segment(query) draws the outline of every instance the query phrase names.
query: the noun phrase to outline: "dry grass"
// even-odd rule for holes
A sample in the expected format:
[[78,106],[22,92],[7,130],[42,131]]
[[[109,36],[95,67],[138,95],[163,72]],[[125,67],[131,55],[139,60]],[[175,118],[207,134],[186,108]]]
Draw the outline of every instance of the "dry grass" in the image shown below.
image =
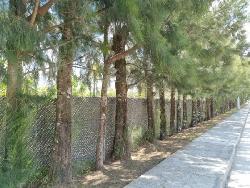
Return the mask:
[[189,143],[195,138],[196,138],[233,113],[229,112],[219,116],[210,121],[204,122],[195,127],[187,129],[181,132],[162,141],[157,140],[153,143],[146,143],[138,148],[137,151],[132,151],[132,160],[128,161],[119,161],[111,162],[107,163],[102,171],[95,171],[90,173],[84,177],[79,177],[76,181],[77,187],[90,187],[113,188],[117,188],[125,186],[127,184],[141,175],[178,150],[184,147]]

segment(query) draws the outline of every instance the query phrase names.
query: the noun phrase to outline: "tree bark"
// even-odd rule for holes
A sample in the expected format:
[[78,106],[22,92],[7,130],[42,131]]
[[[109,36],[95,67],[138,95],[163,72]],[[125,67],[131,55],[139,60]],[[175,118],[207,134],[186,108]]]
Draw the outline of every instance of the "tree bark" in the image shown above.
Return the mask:
[[[116,106],[115,127],[115,136],[114,145],[113,158],[116,159],[130,159],[131,156],[130,151],[130,142],[128,133],[127,116],[127,91],[126,70],[126,63],[125,59],[121,59],[116,61],[115,60],[116,78],[115,86],[116,88]],[[122,32],[116,32],[113,37],[113,51],[117,54],[122,52],[125,51],[126,37]]]
[[188,128],[187,125],[188,127],[187,120],[187,101],[186,97],[187,97],[184,93],[183,98],[183,127],[184,129]]
[[192,99],[192,114],[191,127],[194,127],[197,123],[197,119],[196,115],[197,107],[196,100]]
[[41,17],[45,15],[49,10],[53,4],[54,4],[55,0],[49,0],[47,3],[42,6],[40,6],[40,2],[37,4],[36,4],[32,14],[31,15],[27,17],[27,19],[33,27],[34,23],[35,25],[36,19],[37,17]]
[[229,101],[229,109],[230,111],[233,107],[232,103],[233,105],[233,103],[231,99]]
[[[99,170],[103,168],[103,163],[105,159],[105,132],[107,124],[107,118],[108,102],[107,93],[108,85],[110,78],[110,64],[106,63],[107,54],[105,52],[103,53],[104,61],[103,76],[101,92],[100,107],[100,121],[98,134],[96,150],[96,170]],[[104,45],[107,45],[108,43],[108,25],[107,23],[104,27]]]
[[223,114],[224,112],[224,102],[222,101],[220,105],[220,113]]
[[176,131],[177,133],[181,131],[182,128],[181,123],[181,105],[180,94],[178,91],[177,105],[177,121],[176,125],[177,123],[176,127]]
[[125,51],[125,50],[121,52],[115,54],[115,55],[108,58],[107,57],[106,63],[111,64],[114,62],[118,62],[116,61],[123,59],[128,55],[135,51],[139,48],[139,45],[136,45],[131,48]]
[[214,100],[212,96],[210,99],[210,115],[212,119],[214,116]]
[[35,26],[34,25],[38,11],[38,9],[40,5],[40,0],[35,0],[35,6],[31,15],[30,24],[31,26]]
[[210,105],[209,98],[206,98],[206,102],[205,100],[206,106],[206,121],[210,120],[211,116],[210,115]]
[[197,123],[200,123],[201,121],[201,101],[199,97],[197,100],[197,108],[196,115],[197,119],[196,117],[197,120]]
[[202,123],[205,119],[205,103],[204,99],[201,99],[201,109],[200,107],[201,115],[201,121]]
[[165,89],[163,84],[162,83],[160,87],[159,87],[160,109],[160,140],[162,140],[166,137],[167,133],[166,120],[166,112],[165,108],[166,108],[165,96],[165,92],[164,88]]
[[170,116],[170,136],[174,134],[175,128],[175,88],[173,87],[171,87],[171,101]]
[[64,24],[62,32],[62,41],[66,45],[60,46],[59,51],[59,62],[57,74],[57,90],[56,113],[56,120],[54,140],[54,144],[52,172],[52,179],[53,183],[62,187],[68,184],[72,181],[71,156],[71,132],[72,108],[71,104],[72,98],[72,82],[71,78],[72,74],[72,69],[74,54],[74,44],[71,42],[73,37],[72,29],[72,25],[70,13],[72,12],[72,4],[69,0],[65,6],[63,11],[64,17]]
[[147,74],[146,72],[147,77],[146,75],[147,81],[146,79],[147,96],[147,107],[148,123],[148,141],[153,142],[155,136],[155,132],[154,117],[154,112],[153,108],[154,104],[153,97],[153,81],[152,74],[148,71],[146,70]]
[[8,105],[11,109],[11,111],[15,111],[18,109],[19,103],[20,102],[18,98],[21,93],[22,87],[22,79],[23,81],[22,74],[22,65],[20,62],[16,62],[12,63],[13,62],[8,61],[7,74],[7,81],[8,79],[7,88],[7,103]]
[[[227,106],[226,101],[225,99],[223,104],[224,106],[224,113],[228,112],[227,111]],[[211,103],[210,104],[211,106]]]

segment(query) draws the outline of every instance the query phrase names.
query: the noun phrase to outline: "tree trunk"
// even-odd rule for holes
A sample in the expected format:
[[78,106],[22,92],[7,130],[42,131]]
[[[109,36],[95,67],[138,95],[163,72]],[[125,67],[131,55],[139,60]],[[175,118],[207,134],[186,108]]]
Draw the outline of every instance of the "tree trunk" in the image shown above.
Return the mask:
[[[227,112],[228,108],[227,103],[227,98],[226,100],[225,98],[224,103],[225,112]],[[211,102],[210,100],[210,104],[211,106]]]
[[[13,57],[10,59],[8,59],[7,72],[7,89],[6,93],[7,103],[7,108],[5,140],[5,148],[3,168],[4,172],[11,166],[7,164],[10,162],[9,153],[14,149],[15,145],[15,141],[18,136],[18,130],[21,126],[21,122],[20,118],[22,117],[21,110],[21,103],[20,105],[21,100],[20,96],[22,93],[22,87],[23,75],[22,64],[18,55],[18,50],[15,43],[12,39],[7,42],[7,50]],[[17,17],[24,17],[25,11],[26,11],[25,6],[22,1],[9,1],[9,9],[11,13]],[[22,156],[17,156],[20,158]]]
[[[128,159],[131,157],[130,150],[130,142],[128,133],[127,116],[127,91],[126,70],[126,63],[125,59],[121,59],[116,61],[115,60],[116,78],[115,86],[116,88],[116,106],[115,127],[115,136],[114,145],[113,158],[116,159]],[[113,51],[117,54],[121,52],[125,51],[125,49],[126,37],[121,33],[118,32],[114,34],[113,39]]]
[[173,87],[171,87],[171,101],[170,116],[170,136],[174,134],[175,128],[175,88]]
[[180,132],[182,128],[181,123],[181,105],[180,94],[178,91],[177,105],[177,121],[176,132]]
[[197,123],[200,123],[201,121],[201,102],[199,98],[197,100],[197,112],[196,110]]
[[201,102],[202,104],[202,110],[201,108],[202,112],[202,122],[205,121],[206,117],[205,118],[206,109],[206,105],[204,97]]
[[197,106],[196,102],[193,98],[192,100],[192,114],[191,127],[194,127],[197,123],[197,118],[196,116]]
[[110,64],[104,64],[103,77],[102,87],[101,91],[100,108],[100,122],[97,142],[96,155],[96,169],[98,170],[102,168],[103,167],[103,163],[105,159],[105,133],[107,122],[107,116],[108,104],[107,91],[109,80]]
[[166,109],[165,95],[164,86],[162,83],[160,87],[159,87],[160,107],[160,140],[162,140],[166,137],[167,133],[166,120],[166,112],[165,107]]
[[154,112],[153,107],[154,103],[153,98],[153,81],[152,74],[147,71],[146,71],[147,76],[145,77],[147,78],[146,82],[147,94],[147,107],[148,123],[148,141],[152,142],[154,140],[155,134],[154,116]]
[[21,93],[22,85],[22,64],[19,62],[15,62],[13,63],[9,61],[8,63],[7,72],[7,81],[8,79],[7,88],[7,102],[10,108],[15,111],[18,107],[18,103],[19,103],[18,97]]
[[[108,104],[107,91],[110,78],[110,64],[106,63],[107,55],[105,52],[103,53],[104,59],[103,77],[102,84],[101,92],[100,107],[100,121],[98,134],[96,150],[96,170],[102,169],[103,167],[103,163],[105,159],[105,133],[107,122],[107,116]],[[107,45],[108,43],[108,25],[105,25],[104,32],[104,44]]]
[[230,111],[233,107],[233,103],[231,99],[229,101],[229,109]]
[[220,105],[220,114],[223,114],[224,112],[224,107],[223,100]]
[[212,96],[210,99],[210,113],[212,119],[214,116],[214,101]]
[[62,187],[70,183],[72,179],[71,160],[71,131],[72,109],[71,105],[72,97],[72,82],[71,78],[72,74],[72,69],[74,53],[74,47],[72,41],[73,36],[71,28],[72,28],[72,22],[70,18],[70,14],[72,11],[71,2],[67,2],[63,13],[64,15],[64,26],[62,32],[62,41],[65,45],[59,47],[59,57],[57,77],[57,90],[56,113],[56,118],[55,133],[54,144],[52,172],[53,183]]
[[235,100],[233,98],[232,103],[232,108],[235,108]]
[[[12,62],[8,61],[7,74],[7,90],[6,94],[7,100],[7,109],[5,137],[5,151],[4,156],[3,171],[7,171],[10,166],[9,163],[11,162],[9,157],[9,153],[11,153],[15,148],[15,142],[16,138],[18,135],[18,131],[21,125],[21,121],[20,118],[22,117],[21,110],[21,96],[20,96],[22,92],[22,64],[19,62]],[[21,158],[20,154],[18,157]],[[12,160],[16,160],[18,159],[14,159]]]
[[186,126],[188,126],[187,121],[187,101],[186,97],[187,97],[184,93],[183,98],[183,127],[184,129],[189,127]]
[[211,116],[210,118],[210,107],[209,103],[210,105],[209,98],[206,98],[206,102],[205,100],[206,104],[206,121],[210,120]]

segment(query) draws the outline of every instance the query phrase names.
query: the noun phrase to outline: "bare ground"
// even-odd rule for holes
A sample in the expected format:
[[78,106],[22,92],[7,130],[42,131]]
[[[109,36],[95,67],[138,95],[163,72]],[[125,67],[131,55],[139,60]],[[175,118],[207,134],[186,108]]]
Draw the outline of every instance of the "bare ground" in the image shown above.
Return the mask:
[[195,127],[184,130],[182,132],[168,138],[162,141],[157,140],[153,143],[146,143],[138,148],[137,150],[132,152],[132,160],[128,161],[122,161],[108,162],[104,167],[103,171],[94,171],[89,173],[83,177],[78,177],[75,183],[77,186],[75,187],[89,187],[112,188],[118,188],[123,187],[141,175],[178,150],[184,147],[189,143],[195,138],[196,138],[233,113],[228,111],[228,113],[215,117],[214,119],[206,122],[204,122]]

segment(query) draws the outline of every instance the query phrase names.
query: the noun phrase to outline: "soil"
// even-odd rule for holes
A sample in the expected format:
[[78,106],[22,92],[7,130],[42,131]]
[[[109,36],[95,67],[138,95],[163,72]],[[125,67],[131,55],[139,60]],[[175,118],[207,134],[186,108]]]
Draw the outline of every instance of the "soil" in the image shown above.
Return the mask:
[[87,187],[110,188],[118,188],[123,187],[147,171],[152,168],[163,160],[168,157],[174,153],[178,150],[184,147],[194,139],[198,137],[212,127],[223,120],[227,117],[233,113],[231,112],[225,113],[227,114],[220,115],[209,121],[203,122],[192,128],[186,129],[179,133],[170,137],[169,137],[162,141],[156,140],[152,143],[145,143],[136,150],[132,152],[132,160],[128,161],[123,161],[107,162],[104,167],[103,171],[93,171],[89,173],[83,177],[79,177],[75,182],[76,187]]

